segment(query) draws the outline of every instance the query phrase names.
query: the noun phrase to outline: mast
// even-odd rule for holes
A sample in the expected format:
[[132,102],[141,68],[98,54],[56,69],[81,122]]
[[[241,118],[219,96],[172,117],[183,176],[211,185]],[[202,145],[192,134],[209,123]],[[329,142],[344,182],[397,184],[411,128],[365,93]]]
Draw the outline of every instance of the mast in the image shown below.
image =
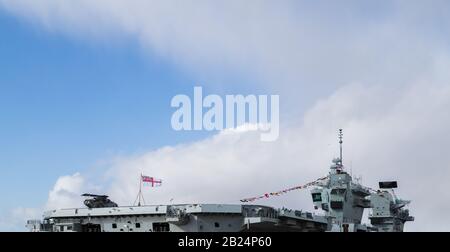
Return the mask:
[[145,206],[145,201],[142,191],[142,172],[139,178],[139,189],[138,194],[136,198],[136,199],[133,204],[135,207],[137,200],[138,204],[137,206],[141,206],[141,198]]
[[341,129],[339,129],[338,138],[339,136],[340,152],[340,165],[343,166],[343,151],[342,147],[343,141],[343,130]]

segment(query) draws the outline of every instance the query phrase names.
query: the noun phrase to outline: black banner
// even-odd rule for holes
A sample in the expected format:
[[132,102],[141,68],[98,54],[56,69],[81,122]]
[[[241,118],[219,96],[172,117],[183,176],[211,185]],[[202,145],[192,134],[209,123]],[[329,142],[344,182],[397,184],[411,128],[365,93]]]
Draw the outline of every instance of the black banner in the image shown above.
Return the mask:
[[8,248],[25,248],[43,250],[53,250],[64,251],[68,249],[82,252],[93,251],[102,251],[124,249],[129,252],[148,251],[183,251],[187,250],[194,251],[208,251],[221,250],[230,251],[251,249],[264,251],[291,248],[297,251],[309,251],[312,247],[314,251],[322,251],[326,249],[333,249],[357,251],[370,247],[382,250],[386,249],[385,245],[389,244],[388,248],[403,250],[405,246],[416,245],[427,245],[427,247],[439,246],[440,242],[446,241],[446,234],[426,233],[0,233],[0,240],[3,247]]

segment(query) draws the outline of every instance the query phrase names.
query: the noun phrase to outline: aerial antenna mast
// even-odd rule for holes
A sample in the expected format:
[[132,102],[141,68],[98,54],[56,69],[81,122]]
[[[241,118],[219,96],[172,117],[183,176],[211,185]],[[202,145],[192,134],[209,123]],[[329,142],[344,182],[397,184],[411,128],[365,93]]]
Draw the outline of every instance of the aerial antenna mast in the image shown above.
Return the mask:
[[339,135],[338,133],[339,138],[340,150],[340,165],[343,166],[343,151],[342,147],[343,141],[343,130],[341,129],[339,129]]

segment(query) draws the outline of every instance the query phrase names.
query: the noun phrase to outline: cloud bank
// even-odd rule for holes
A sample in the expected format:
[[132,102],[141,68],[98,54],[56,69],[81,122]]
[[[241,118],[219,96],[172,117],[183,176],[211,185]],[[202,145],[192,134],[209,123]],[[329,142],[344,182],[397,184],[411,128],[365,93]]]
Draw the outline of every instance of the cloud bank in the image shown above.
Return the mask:
[[[140,41],[144,51],[150,51],[195,75],[239,73],[249,76],[270,92],[277,92],[284,103],[280,139],[274,143],[260,143],[257,133],[250,131],[223,132],[198,142],[166,147],[133,156],[117,157],[105,171],[104,176],[109,182],[101,185],[84,173],[60,178],[50,193],[47,207],[70,207],[81,203],[76,196],[83,190],[94,188],[111,194],[112,198],[122,204],[132,204],[137,191],[138,174],[142,172],[164,179],[164,187],[146,193],[147,203],[190,202],[236,202],[242,198],[306,182],[326,174],[330,159],[337,154],[336,128],[345,128],[345,162],[355,175],[362,174],[364,183],[375,187],[377,180],[398,179],[400,184],[399,195],[413,200],[412,213],[417,217],[414,223],[408,223],[407,230],[448,230],[450,220],[448,216],[450,195],[445,187],[450,176],[448,150],[450,118],[447,111],[450,105],[448,36],[450,28],[450,20],[444,10],[449,8],[447,1],[391,1],[376,5],[359,1],[280,1],[172,1],[68,0],[64,1],[0,0],[0,5],[5,9],[53,32],[62,33],[82,40],[107,42],[113,36],[130,37]],[[305,192],[287,195],[262,203],[271,205],[310,209],[310,196]]]
[[367,84],[407,85],[429,69],[435,56],[447,51],[450,22],[444,10],[448,8],[449,2],[436,0],[432,4],[421,1],[386,1],[380,4],[349,0],[337,2],[331,1],[264,1],[252,0],[243,2],[234,0],[225,1],[189,0],[185,1],[129,0],[67,0],[63,1],[43,0],[0,0],[0,6],[7,10],[51,31],[90,41],[94,40],[109,43],[121,36],[134,38],[139,41],[144,50],[149,51],[198,76],[228,74],[238,72],[259,80],[259,84],[284,96],[285,102],[301,107],[294,93],[302,96],[302,100],[311,105],[315,99],[331,94],[335,88],[355,81]]

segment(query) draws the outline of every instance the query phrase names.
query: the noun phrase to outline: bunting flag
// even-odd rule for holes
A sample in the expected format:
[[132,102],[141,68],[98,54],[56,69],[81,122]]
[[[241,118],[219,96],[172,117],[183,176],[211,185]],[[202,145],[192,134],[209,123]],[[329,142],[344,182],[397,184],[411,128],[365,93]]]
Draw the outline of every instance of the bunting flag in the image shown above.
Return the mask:
[[286,193],[296,190],[306,189],[306,188],[317,185],[323,181],[329,178],[329,176],[325,176],[327,177],[323,177],[311,182],[307,183],[307,184],[294,187],[286,189],[276,192],[266,193],[263,195],[255,197],[248,198],[240,200],[242,202],[251,202],[262,199],[268,198],[272,196],[279,196]]
[[143,185],[148,185],[152,187],[157,187],[162,185],[162,180],[159,179],[159,180],[152,177],[142,175],[141,177],[142,181],[145,184]]

